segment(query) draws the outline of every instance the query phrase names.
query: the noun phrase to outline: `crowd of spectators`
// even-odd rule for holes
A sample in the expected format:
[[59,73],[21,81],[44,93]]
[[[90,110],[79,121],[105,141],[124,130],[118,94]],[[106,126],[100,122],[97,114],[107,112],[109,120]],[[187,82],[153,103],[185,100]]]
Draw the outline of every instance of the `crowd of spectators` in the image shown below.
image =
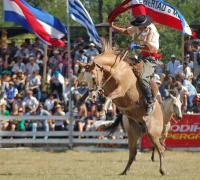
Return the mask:
[[[28,118],[23,120],[13,120],[3,121],[1,130],[22,131],[28,130],[35,131],[42,129],[46,131],[69,130],[69,114],[68,109],[70,92],[72,95],[72,105],[76,104],[78,100],[88,89],[87,83],[83,77],[85,69],[76,64],[77,61],[88,63],[96,56],[101,53],[101,49],[96,47],[94,43],[86,43],[80,35],[71,43],[70,52],[68,50],[68,41],[63,38],[66,46],[62,47],[48,46],[47,53],[48,57],[45,86],[48,88],[42,91],[43,71],[43,66],[45,46],[37,37],[35,41],[31,43],[30,39],[25,39],[19,48],[14,39],[8,44],[4,44],[0,50],[0,69],[1,105],[1,114],[4,116],[28,116],[32,115],[43,116],[49,116],[53,115],[60,116],[66,116],[66,120],[62,120],[58,121],[53,119],[41,120],[28,120]],[[157,98],[159,103],[171,93],[178,97],[179,96],[182,103],[182,109],[183,113],[190,112],[200,112],[200,104],[195,102],[196,107],[193,102],[198,99],[196,87],[200,84],[199,76],[194,77],[194,60],[198,62],[198,56],[194,53],[200,53],[200,44],[199,39],[185,40],[185,58],[181,61],[176,59],[176,55],[172,54],[166,65],[160,60],[151,79],[158,85],[159,91]],[[89,131],[95,128],[94,124],[101,119],[100,113],[106,100],[103,89],[99,89],[98,92],[92,94],[92,98],[88,97],[80,107],[73,110],[73,121],[74,130],[80,131]],[[107,110],[106,121],[114,120],[119,112],[114,103],[110,102]],[[68,53],[71,55],[70,64],[70,68],[68,68]],[[70,90],[69,83],[72,85]],[[44,139],[49,138],[45,136]],[[68,69],[71,71],[68,73]]]
[[[72,106],[77,102],[77,100],[88,90],[87,83],[83,77],[84,69],[80,67],[76,64],[77,61],[88,63],[96,56],[101,53],[101,49],[96,47],[94,43],[86,43],[79,34],[76,39],[71,42],[70,53],[68,50],[68,42],[64,37],[65,47],[60,47],[48,46],[47,56],[48,54],[47,71],[47,75],[45,83],[46,90],[42,90],[43,80],[43,65],[45,54],[45,46],[38,37],[31,43],[30,39],[25,39],[19,48],[14,39],[11,43],[5,44],[0,50],[0,81],[2,96],[0,104],[1,104],[1,114],[4,116],[27,116],[27,119],[23,117],[23,120],[4,120],[2,123],[2,130],[21,131],[36,131],[40,129],[47,131],[69,130],[69,116],[68,109],[70,92],[72,96]],[[93,129],[98,131],[98,127],[93,125],[95,122],[101,119],[100,112],[105,101],[105,97],[102,88],[97,93],[93,93],[92,98],[87,98],[85,102],[80,107],[73,110],[73,121],[74,130],[79,131],[89,131]],[[33,115],[42,116],[66,116],[66,120],[56,120],[52,119],[42,120],[38,119],[34,120],[28,120],[28,116],[35,116]],[[108,112],[105,120],[110,121],[115,119],[117,113],[115,105],[111,102],[108,108]],[[68,76],[68,53],[71,55],[70,64],[70,76]],[[71,82],[71,90],[69,86],[69,82]],[[46,135],[44,138],[48,138]]]

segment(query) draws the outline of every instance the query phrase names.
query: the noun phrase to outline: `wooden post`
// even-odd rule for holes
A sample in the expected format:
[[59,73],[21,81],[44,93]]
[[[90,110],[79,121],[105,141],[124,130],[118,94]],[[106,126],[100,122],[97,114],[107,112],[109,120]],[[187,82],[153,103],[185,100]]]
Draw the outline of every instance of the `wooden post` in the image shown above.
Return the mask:
[[113,28],[109,27],[109,40],[111,47],[113,43],[112,41],[113,37],[112,36],[112,29]]
[[48,49],[48,45],[45,45],[44,53],[43,66],[43,70],[42,85],[42,90],[43,92],[46,91],[46,86],[47,72],[46,73],[47,69],[47,65],[48,57],[47,51]]

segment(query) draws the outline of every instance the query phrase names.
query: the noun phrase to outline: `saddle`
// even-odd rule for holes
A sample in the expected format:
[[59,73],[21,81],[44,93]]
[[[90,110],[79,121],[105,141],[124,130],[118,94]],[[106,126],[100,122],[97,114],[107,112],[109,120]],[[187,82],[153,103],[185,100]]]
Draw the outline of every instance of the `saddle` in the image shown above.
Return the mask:
[[[124,61],[128,63],[132,68],[133,72],[138,79],[143,71],[144,62],[142,60],[138,60],[135,58],[125,58]],[[156,83],[154,81],[150,80],[150,84],[152,92],[153,97],[155,97],[157,95],[158,91],[158,87]]]

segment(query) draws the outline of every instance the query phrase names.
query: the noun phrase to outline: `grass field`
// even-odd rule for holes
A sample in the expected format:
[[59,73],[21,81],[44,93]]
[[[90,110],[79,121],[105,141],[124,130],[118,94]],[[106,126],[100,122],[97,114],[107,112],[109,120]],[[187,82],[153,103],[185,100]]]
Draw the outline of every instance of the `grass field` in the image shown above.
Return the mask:
[[126,176],[118,176],[125,166],[127,162],[128,152],[110,152],[102,153],[82,152],[68,151],[60,153],[56,152],[32,151],[0,151],[0,180],[71,180],[77,180],[75,179],[84,180],[127,180],[131,179],[140,180],[200,180],[200,153],[196,152],[178,152],[166,151],[165,163],[168,174],[165,176],[161,176],[159,172],[159,163],[157,153],[156,156],[156,162],[150,162],[150,152],[142,153],[137,155],[137,161],[133,163],[132,167]]

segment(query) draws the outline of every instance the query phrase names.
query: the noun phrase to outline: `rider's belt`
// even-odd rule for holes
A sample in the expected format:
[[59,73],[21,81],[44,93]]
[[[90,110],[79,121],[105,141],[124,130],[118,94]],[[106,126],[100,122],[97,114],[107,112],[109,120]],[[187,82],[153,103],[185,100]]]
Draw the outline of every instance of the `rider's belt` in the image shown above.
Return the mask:
[[158,57],[158,53],[150,53],[145,51],[141,51],[141,55],[144,57],[150,57],[148,56],[156,58]]

